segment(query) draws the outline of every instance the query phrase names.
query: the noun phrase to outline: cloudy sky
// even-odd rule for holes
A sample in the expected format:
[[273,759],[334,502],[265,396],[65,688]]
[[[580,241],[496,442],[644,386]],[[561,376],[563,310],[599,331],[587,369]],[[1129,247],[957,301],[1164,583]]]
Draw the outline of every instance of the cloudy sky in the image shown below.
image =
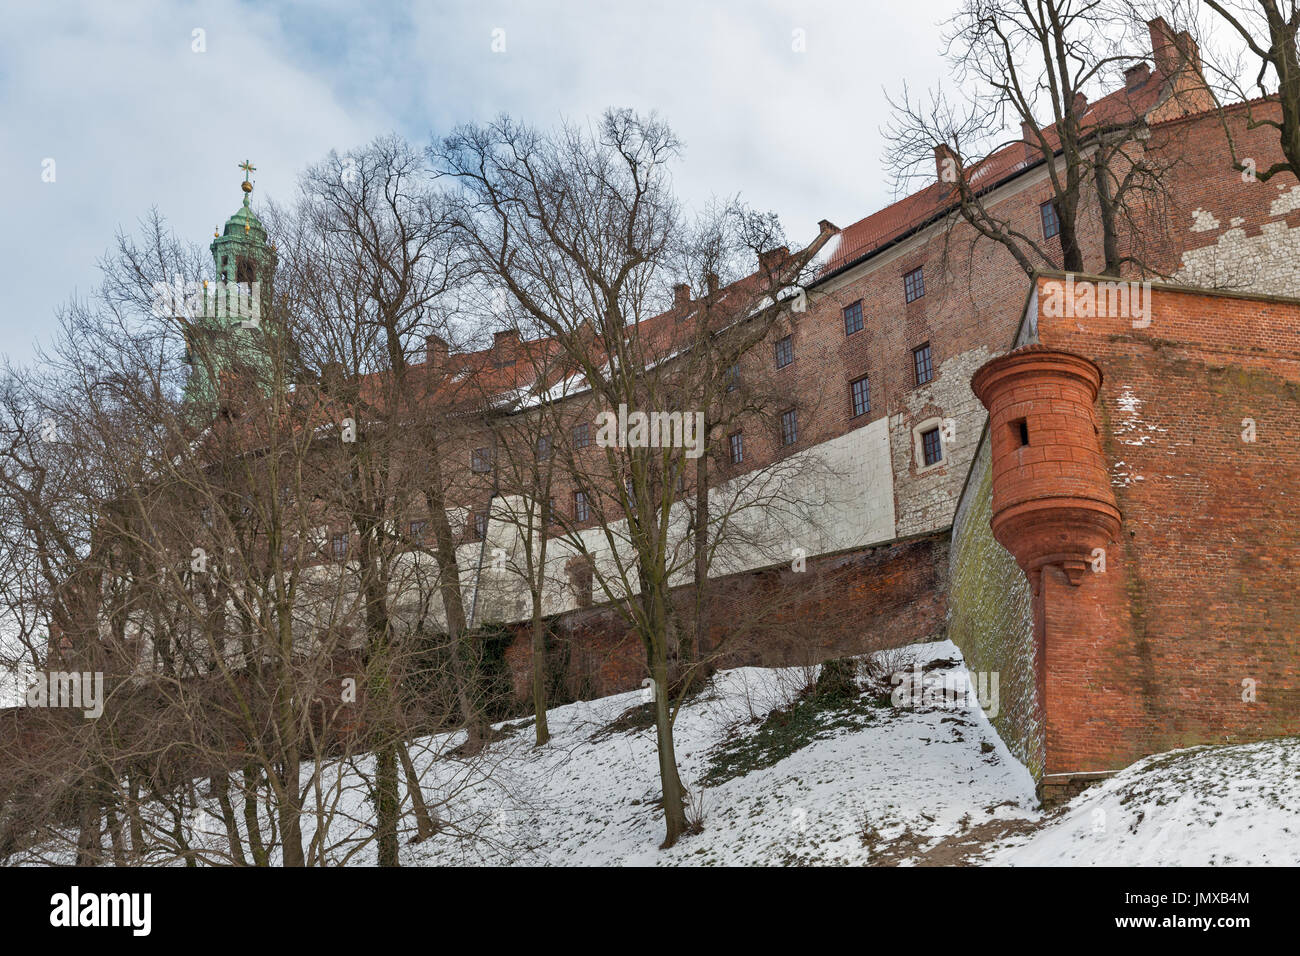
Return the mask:
[[238,163],[248,157],[257,165],[255,198],[289,198],[299,171],[332,148],[345,149],[394,130],[421,144],[461,121],[486,120],[504,110],[538,124],[596,116],[609,104],[660,111],[687,145],[675,182],[688,203],[738,192],[753,205],[779,212],[792,238],[810,238],[820,217],[845,226],[890,201],[890,185],[882,167],[881,126],[888,120],[884,91],[933,86],[941,77],[940,26],[957,0],[800,2],[717,0],[469,2],[195,2],[56,3],[8,2],[0,46],[0,178],[6,186],[0,260],[6,302],[0,313],[0,351],[22,362],[52,329],[57,306],[96,283],[96,264],[120,229],[134,231],[141,216],[155,205],[182,236],[203,242],[240,204]]

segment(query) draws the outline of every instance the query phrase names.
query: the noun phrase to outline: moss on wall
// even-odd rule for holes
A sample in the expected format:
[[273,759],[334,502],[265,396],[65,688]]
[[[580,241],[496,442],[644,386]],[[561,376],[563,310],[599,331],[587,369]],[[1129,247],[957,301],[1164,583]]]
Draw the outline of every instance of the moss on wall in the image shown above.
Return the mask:
[[1036,780],[1041,778],[1045,760],[1044,730],[1038,706],[1034,662],[1032,599],[1029,583],[1010,554],[993,537],[990,526],[991,508],[991,453],[987,432],[982,439],[954,520],[950,556],[947,636],[961,649],[972,678],[985,673],[989,687],[996,673],[998,690],[995,715],[993,705],[986,708],[993,724],[1013,754],[1026,765]]

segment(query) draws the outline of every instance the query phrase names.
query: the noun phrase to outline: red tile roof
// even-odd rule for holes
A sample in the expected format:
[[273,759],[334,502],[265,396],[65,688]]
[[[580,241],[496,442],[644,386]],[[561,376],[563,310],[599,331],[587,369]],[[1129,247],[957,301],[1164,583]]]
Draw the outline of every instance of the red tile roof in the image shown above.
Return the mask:
[[[842,230],[838,247],[822,269],[822,275],[827,276],[881,249],[954,207],[952,185],[935,182]],[[1154,69],[1147,78],[1109,94],[1087,108],[1084,121],[1085,128],[1102,126],[1146,115],[1161,101],[1166,78]],[[1015,141],[966,168],[968,180],[982,191],[1013,177],[1023,170],[1041,161],[1041,150]],[[1055,125],[1044,128],[1043,132],[1049,143],[1055,139]]]

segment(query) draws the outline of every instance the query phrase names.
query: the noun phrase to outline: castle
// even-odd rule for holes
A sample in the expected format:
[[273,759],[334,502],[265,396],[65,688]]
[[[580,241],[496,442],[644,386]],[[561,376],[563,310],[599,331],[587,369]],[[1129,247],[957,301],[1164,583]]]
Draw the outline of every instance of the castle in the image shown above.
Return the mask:
[[[839,231],[825,249],[802,312],[790,311],[729,376],[776,381],[787,398],[777,431],[745,426],[728,435],[728,481],[798,460],[823,520],[804,523],[795,512],[768,521],[718,565],[717,600],[737,608],[768,587],[794,583],[777,619],[739,643],[722,642],[732,618],[714,614],[721,664],[795,664],[948,636],[961,649],[972,672],[999,674],[1002,699],[993,723],[1052,798],[1151,753],[1197,743],[1235,742],[1300,731],[1300,535],[1300,270],[1300,184],[1283,175],[1261,184],[1234,169],[1224,135],[1266,169],[1278,152],[1275,130],[1249,126],[1240,107],[1217,108],[1199,75],[1194,45],[1158,19],[1151,22],[1153,64],[1130,68],[1124,86],[1088,108],[1092,116],[1143,116],[1147,154],[1167,157],[1167,203],[1140,236],[1146,263],[1164,282],[1044,271],[1032,278],[1004,251],[954,219],[939,153],[934,184]],[[517,626],[528,614],[519,582],[483,574],[489,552],[512,562],[522,542],[492,481],[488,441],[471,435],[442,453],[457,466],[457,560],[479,621]],[[615,614],[596,600],[572,549],[555,539],[544,606],[594,695],[630,689],[644,678],[644,652]],[[1045,162],[1017,143],[967,171],[988,206],[1048,244],[1058,226]],[[530,372],[553,345],[502,332],[489,350],[457,355],[432,335],[416,371],[431,380],[473,379],[508,395],[552,386]],[[217,268],[253,282],[275,255],[246,201],[212,245]],[[548,440],[581,457],[603,409],[580,387],[565,402],[568,427]],[[600,538],[584,492],[559,480],[550,499],[579,535]],[[683,286],[671,310],[643,322],[642,333],[671,340],[700,303]],[[348,527],[328,520],[320,526],[321,567],[350,557]],[[531,674],[531,645],[521,630],[505,652],[520,696]],[[1085,263],[1101,262],[1101,230],[1094,213],[1084,213],[1081,239]],[[193,394],[211,396],[220,388],[195,362]],[[202,328],[204,336],[243,335],[230,323]],[[413,512],[406,531],[418,538],[423,518]],[[677,509],[673,534],[686,535],[685,515]]]

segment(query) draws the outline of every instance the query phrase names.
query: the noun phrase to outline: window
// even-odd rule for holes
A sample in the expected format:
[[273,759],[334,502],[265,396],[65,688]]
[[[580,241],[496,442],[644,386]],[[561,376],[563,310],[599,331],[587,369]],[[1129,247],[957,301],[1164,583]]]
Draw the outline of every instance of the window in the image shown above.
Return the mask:
[[475,511],[472,516],[473,520],[473,535],[472,540],[479,541],[483,540],[486,534],[488,522],[488,516],[487,512],[479,511]]
[[728,436],[730,459],[732,464],[739,464],[743,462],[744,455],[743,448],[743,433],[738,431]]
[[240,284],[251,284],[255,279],[255,271],[252,259],[246,256],[236,256],[236,282]]
[[1050,200],[1040,204],[1040,214],[1044,238],[1049,239],[1058,235],[1060,231],[1060,222],[1054,200]]
[[348,549],[348,534],[333,534],[331,541],[331,549],[332,555],[335,560],[343,560],[347,557]]
[[908,304],[925,295],[925,290],[923,272],[923,267],[918,267],[904,275],[905,295],[905,300]]
[[551,454],[551,437],[548,433],[538,437],[537,444],[537,458],[540,460],[548,460]]
[[729,392],[738,388],[740,381],[740,371],[738,363],[730,366],[725,373],[726,391]]
[[547,524],[559,524],[559,517],[556,510],[554,497],[550,497],[547,502],[545,519]]
[[775,363],[777,368],[782,368],[789,365],[793,359],[792,335],[788,335],[775,343]]
[[486,447],[476,449],[472,452],[471,461],[471,468],[474,473],[486,473],[490,471],[492,466],[492,453],[491,449]]
[[796,442],[798,437],[797,418],[797,413],[795,409],[791,409],[781,413],[781,434],[782,444],[787,446]]
[[1029,436],[1026,419],[1022,418],[1010,423],[1013,439],[1016,443],[1016,447],[1023,447],[1029,445]]
[[408,535],[413,544],[421,547],[424,543],[424,536],[427,525],[427,521],[423,520],[413,520],[409,522]]
[[847,336],[859,331],[863,328],[863,321],[862,302],[859,300],[844,308],[843,313],[845,328],[845,334]]
[[590,509],[586,494],[580,490],[574,493],[574,514],[576,522],[582,522],[588,520],[590,516]]
[[921,436],[924,464],[928,466],[939,463],[942,459],[942,449],[940,437],[940,430],[936,427],[923,432]]
[[915,385],[920,386],[932,380],[933,374],[932,357],[930,344],[928,342],[913,350]]
[[850,383],[853,414],[854,418],[870,411],[869,388],[868,376],[864,376]]
[[590,425],[585,423],[573,427],[573,445],[575,449],[585,448],[591,444]]

